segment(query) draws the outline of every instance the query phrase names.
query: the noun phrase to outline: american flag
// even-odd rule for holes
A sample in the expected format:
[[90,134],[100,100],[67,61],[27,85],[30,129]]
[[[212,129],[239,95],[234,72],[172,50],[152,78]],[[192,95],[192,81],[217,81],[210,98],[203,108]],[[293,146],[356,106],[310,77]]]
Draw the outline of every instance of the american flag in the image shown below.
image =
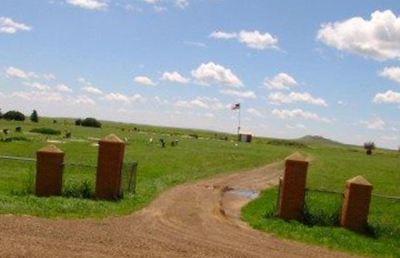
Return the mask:
[[239,110],[240,108],[240,103],[235,103],[237,104],[233,104],[231,107],[231,110]]

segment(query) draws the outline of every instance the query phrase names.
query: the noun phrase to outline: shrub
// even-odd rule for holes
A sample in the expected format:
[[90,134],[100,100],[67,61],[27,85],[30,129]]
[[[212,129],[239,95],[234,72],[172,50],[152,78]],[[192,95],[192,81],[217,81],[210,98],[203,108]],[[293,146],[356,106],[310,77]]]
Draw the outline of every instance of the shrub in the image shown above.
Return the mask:
[[2,138],[0,141],[2,142],[6,142],[21,141],[29,141],[29,139],[23,136],[14,136],[12,137]]
[[22,133],[22,127],[19,126],[15,128],[15,131],[20,133],[21,131]]
[[288,146],[300,148],[305,148],[308,146],[304,144],[299,142],[290,140],[277,139],[267,140],[267,144],[281,146]]
[[30,132],[43,134],[50,135],[59,135],[62,133],[58,130],[57,130],[50,128],[35,128],[31,130],[30,131]]
[[365,143],[364,144],[364,148],[366,151],[367,155],[371,155],[373,150],[376,148],[375,145],[375,143],[373,142],[367,142]]
[[10,111],[6,112],[3,116],[3,118],[7,120],[24,121],[25,119],[25,115],[18,111]]
[[31,121],[37,123],[39,122],[39,118],[38,114],[36,110],[33,110],[32,115],[31,113],[30,119]]
[[82,124],[82,119],[78,118],[80,119],[75,120],[75,125],[77,126],[81,126]]
[[86,127],[90,127],[101,128],[102,125],[101,124],[97,119],[93,118],[86,118],[82,121],[81,125]]

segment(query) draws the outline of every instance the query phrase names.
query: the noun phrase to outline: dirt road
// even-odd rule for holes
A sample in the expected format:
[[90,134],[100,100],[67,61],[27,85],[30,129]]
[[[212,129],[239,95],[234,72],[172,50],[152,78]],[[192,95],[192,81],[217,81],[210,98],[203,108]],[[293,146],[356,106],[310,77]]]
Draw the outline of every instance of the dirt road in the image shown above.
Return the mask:
[[100,220],[87,219],[83,220],[52,220],[26,216],[0,215],[0,257],[130,257],[134,256],[159,257],[343,257],[345,254],[328,250],[291,241],[282,240],[270,235],[251,229],[239,219],[240,208],[253,197],[253,193],[276,183],[279,176],[282,171],[282,165],[278,163],[246,172],[220,176],[212,179],[179,186],[165,192],[146,208],[131,215]]

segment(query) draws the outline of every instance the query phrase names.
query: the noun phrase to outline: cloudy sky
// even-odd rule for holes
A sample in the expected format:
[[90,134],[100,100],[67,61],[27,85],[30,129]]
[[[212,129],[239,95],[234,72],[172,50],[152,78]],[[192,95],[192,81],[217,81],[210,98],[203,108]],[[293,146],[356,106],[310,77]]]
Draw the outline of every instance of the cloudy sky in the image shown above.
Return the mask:
[[103,119],[161,125],[210,129],[235,132],[237,113],[229,109],[231,105],[238,102],[242,104],[242,129],[258,135],[285,138],[294,138],[309,134],[321,135],[345,142],[359,144],[371,140],[384,147],[397,148],[400,144],[400,6],[399,0],[363,1],[327,1],[197,0],[0,0],[0,106],[1,110],[18,109],[27,113],[36,108],[41,115],[82,117],[91,116]]

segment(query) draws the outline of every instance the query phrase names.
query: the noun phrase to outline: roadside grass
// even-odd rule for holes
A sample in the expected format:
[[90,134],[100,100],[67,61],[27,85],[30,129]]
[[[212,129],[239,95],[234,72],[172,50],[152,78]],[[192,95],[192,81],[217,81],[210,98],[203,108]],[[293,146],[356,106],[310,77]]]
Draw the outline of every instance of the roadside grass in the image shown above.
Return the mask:
[[[0,137],[24,136],[30,141],[22,141],[0,142],[0,155],[35,158],[36,151],[47,144],[55,144],[66,153],[66,168],[64,172],[64,184],[63,197],[38,198],[33,195],[33,190],[35,171],[35,164],[31,162],[0,159],[0,213],[13,214],[24,214],[47,217],[81,218],[90,217],[98,218],[128,214],[143,207],[148,204],[162,192],[171,187],[182,183],[212,176],[217,174],[249,169],[267,164],[282,159],[296,149],[290,147],[266,144],[259,140],[251,144],[237,143],[232,136],[228,135],[204,131],[188,130],[172,128],[164,128],[108,122],[103,122],[102,129],[75,126],[72,119],[56,119],[58,123],[53,123],[53,119],[41,119],[40,123],[22,122],[12,122],[0,120],[0,129],[9,129],[13,131],[9,136],[0,133]],[[106,136],[111,133],[115,133],[122,139],[129,140],[126,149],[125,162],[138,161],[137,194],[126,194],[123,199],[117,202],[97,201],[90,199],[93,194],[95,179],[98,149],[95,144],[99,138]],[[50,128],[61,131],[61,135],[45,135],[28,132],[34,128]],[[159,138],[164,138],[167,142],[166,148],[160,148]],[[177,147],[171,147],[170,142],[176,139],[180,140]],[[22,133],[15,133],[13,128],[22,127]],[[72,133],[71,139],[63,138],[68,131]],[[89,167],[68,166],[68,164],[83,164]],[[225,137],[229,140],[219,140]],[[151,144],[150,138],[154,139]]]
[[358,175],[362,175],[374,185],[373,193],[394,196],[400,196],[400,189],[398,185],[400,181],[400,155],[395,152],[378,150],[373,156],[366,156],[363,150],[355,148],[319,147],[312,149],[307,149],[307,153],[313,157],[309,171],[307,182],[308,191],[306,196],[305,223],[293,221],[287,222],[276,217],[276,209],[278,192],[277,188],[264,191],[259,198],[251,202],[242,209],[242,218],[254,228],[272,233],[278,236],[308,243],[322,245],[330,248],[354,253],[362,255],[386,257],[400,257],[400,200],[396,200],[373,196],[371,206],[369,220],[369,235],[358,234],[338,227],[343,195],[313,191],[313,189],[322,189],[340,192],[344,190],[346,180]]

